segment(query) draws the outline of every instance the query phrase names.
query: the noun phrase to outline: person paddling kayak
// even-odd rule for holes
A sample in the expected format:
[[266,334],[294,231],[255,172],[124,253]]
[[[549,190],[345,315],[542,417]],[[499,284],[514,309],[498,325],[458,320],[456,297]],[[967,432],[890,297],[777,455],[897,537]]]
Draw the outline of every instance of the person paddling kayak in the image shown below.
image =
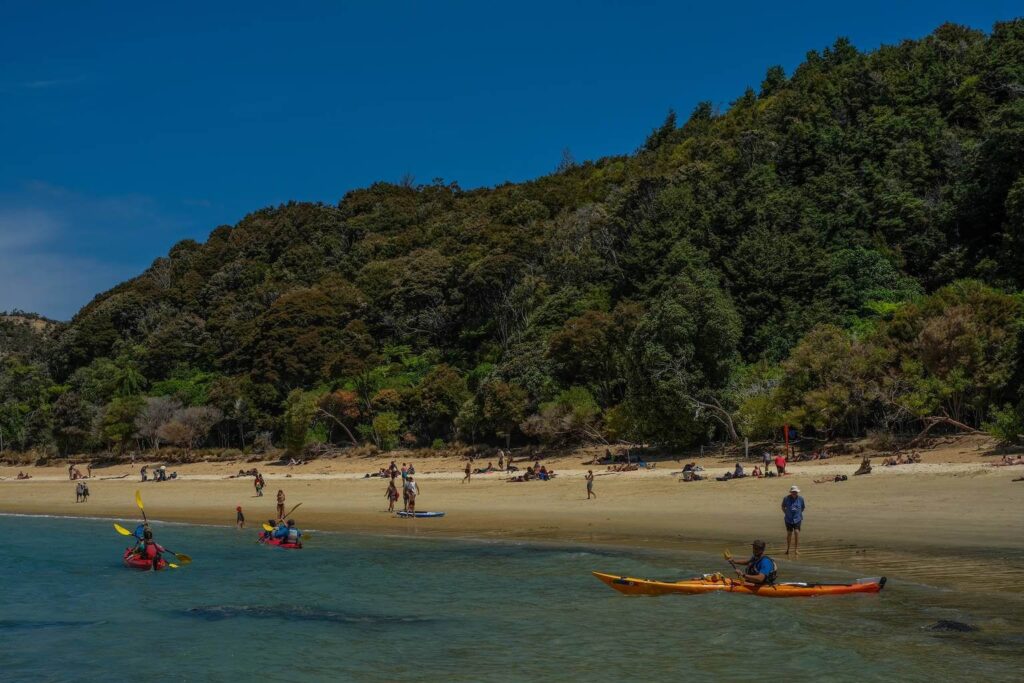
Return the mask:
[[295,525],[295,521],[290,519],[287,523],[274,530],[273,537],[278,540],[280,544],[292,544],[301,547],[301,540],[302,533]]
[[264,543],[268,541],[273,537],[274,531],[274,527],[276,523],[274,519],[267,519],[267,526],[271,528],[268,530],[264,530],[260,536],[259,541]]
[[777,575],[777,567],[774,561],[764,553],[766,546],[765,542],[761,540],[755,540],[752,544],[753,554],[746,564],[744,569],[737,568],[737,563],[731,558],[727,559],[744,582],[758,585],[773,585]]
[[143,531],[143,534],[135,550],[135,554],[150,561],[154,570],[159,569],[162,563],[162,555],[166,550],[154,541],[152,531],[146,526]]

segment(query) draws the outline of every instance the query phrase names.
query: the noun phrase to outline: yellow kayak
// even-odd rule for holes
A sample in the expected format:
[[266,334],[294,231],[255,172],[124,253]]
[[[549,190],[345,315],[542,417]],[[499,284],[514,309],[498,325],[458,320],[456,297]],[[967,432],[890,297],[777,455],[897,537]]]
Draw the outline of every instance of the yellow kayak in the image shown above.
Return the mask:
[[669,594],[699,594],[722,591],[755,595],[763,597],[808,597],[857,593],[878,593],[886,584],[886,577],[860,579],[850,584],[829,584],[792,582],[769,585],[756,585],[734,580],[718,574],[710,574],[692,579],[669,582],[614,575],[594,571],[594,576],[607,585],[623,594],[657,596]]

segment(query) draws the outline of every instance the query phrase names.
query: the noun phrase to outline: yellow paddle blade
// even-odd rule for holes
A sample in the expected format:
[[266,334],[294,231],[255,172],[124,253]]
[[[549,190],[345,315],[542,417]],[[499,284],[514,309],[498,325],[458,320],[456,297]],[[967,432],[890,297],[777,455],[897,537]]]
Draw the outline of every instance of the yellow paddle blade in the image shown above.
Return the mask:
[[127,536],[131,536],[133,535],[130,531],[118,524],[114,523],[114,527],[117,532],[122,535]]
[[168,565],[167,566],[173,569],[178,569],[179,567],[179,565],[172,563],[168,563]]
[[144,510],[143,502],[141,497],[141,493],[138,489],[135,493],[135,499],[136,503],[140,510]]
[[176,557],[178,561],[181,565],[186,565],[192,563],[192,558],[188,555],[180,553],[176,553]]
[[262,523],[262,528],[266,531],[273,531],[273,527],[266,523]]
[[723,553],[723,556],[727,561],[732,559],[732,555],[730,550],[726,549]]

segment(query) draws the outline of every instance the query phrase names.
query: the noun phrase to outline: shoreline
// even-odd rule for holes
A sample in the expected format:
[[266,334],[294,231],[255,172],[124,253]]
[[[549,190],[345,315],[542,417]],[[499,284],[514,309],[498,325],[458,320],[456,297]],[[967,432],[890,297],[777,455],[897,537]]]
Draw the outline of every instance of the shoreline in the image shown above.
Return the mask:
[[[914,583],[982,590],[979,574],[1011,587],[1014,593],[1024,595],[1024,515],[1019,514],[1024,485],[1009,480],[1024,473],[1024,467],[990,468],[977,453],[961,449],[956,458],[927,453],[925,464],[877,467],[872,474],[837,483],[813,483],[836,473],[852,474],[860,457],[792,464],[785,478],[678,482],[675,463],[660,463],[658,469],[620,473],[596,470],[595,500],[587,501],[579,455],[543,461],[559,475],[550,482],[507,483],[494,474],[475,476],[470,484],[461,484],[463,461],[438,458],[416,461],[421,491],[418,509],[446,511],[444,519],[402,520],[385,512],[385,480],[361,474],[388,463],[369,459],[316,461],[297,467],[256,465],[268,480],[264,497],[255,497],[251,477],[234,478],[230,475],[253,464],[201,463],[180,466],[178,480],[142,483],[126,463],[93,469],[90,502],[74,503],[74,485],[64,468],[27,468],[33,479],[13,480],[19,468],[0,467],[0,513],[136,520],[135,489],[143,492],[147,512],[156,520],[233,528],[235,505],[243,506],[249,531],[274,514],[276,489],[286,490],[286,508],[304,503],[294,515],[302,528],[363,535],[513,542],[539,542],[678,552],[705,552],[718,557],[725,547],[740,555],[754,537],[764,537],[788,580],[814,566],[840,569],[853,577],[883,575]],[[780,501],[792,484],[800,487],[808,505],[799,557],[786,558]],[[705,458],[706,473],[713,476],[732,468]],[[615,573],[616,567],[593,567]]]

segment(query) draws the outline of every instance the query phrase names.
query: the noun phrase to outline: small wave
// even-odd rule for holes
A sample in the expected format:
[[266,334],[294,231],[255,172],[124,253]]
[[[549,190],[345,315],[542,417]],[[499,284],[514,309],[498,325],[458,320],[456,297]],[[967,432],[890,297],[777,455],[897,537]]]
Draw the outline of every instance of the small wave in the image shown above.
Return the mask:
[[100,624],[105,622],[99,621],[81,621],[59,620],[38,620],[16,619],[5,619],[0,621],[0,630],[33,630],[57,628],[63,628],[89,626]]
[[301,606],[257,606],[215,605],[189,608],[185,613],[189,616],[211,621],[216,621],[237,618],[272,619],[288,621],[307,621],[324,622],[353,625],[407,625],[433,623],[434,619],[415,616],[369,614],[352,613]]

